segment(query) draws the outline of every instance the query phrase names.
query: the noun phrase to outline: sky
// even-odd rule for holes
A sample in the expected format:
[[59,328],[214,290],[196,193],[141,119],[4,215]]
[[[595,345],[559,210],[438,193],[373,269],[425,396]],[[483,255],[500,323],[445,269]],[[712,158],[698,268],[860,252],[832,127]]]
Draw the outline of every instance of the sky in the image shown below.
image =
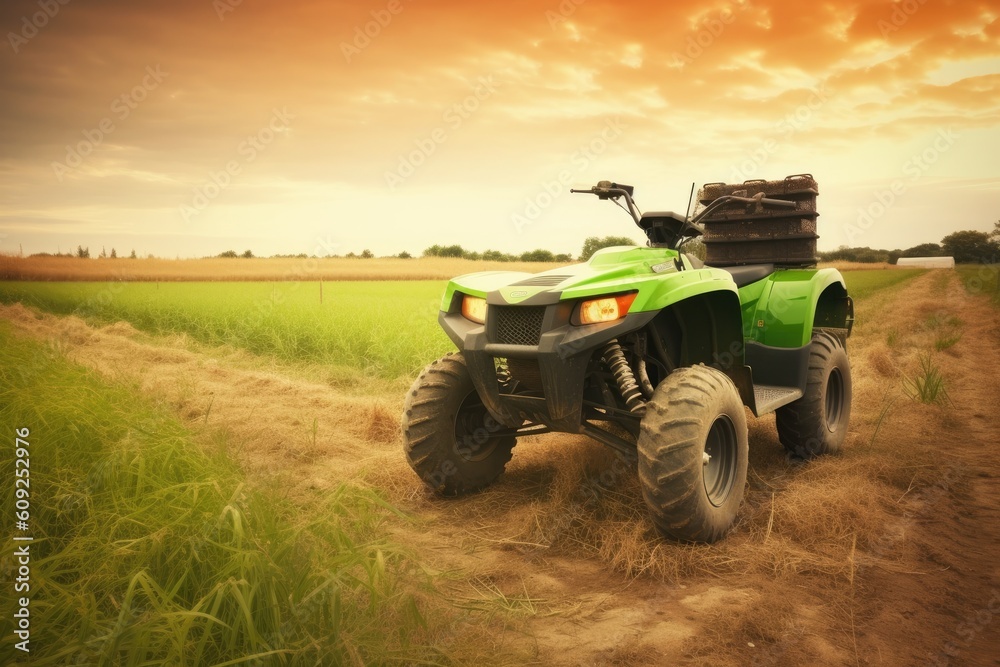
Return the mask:
[[80,245],[168,257],[193,257],[250,249],[256,254],[418,253],[434,243],[516,252],[537,248],[577,254],[588,236],[622,235],[643,238],[629,217],[607,202],[567,192],[605,179],[633,185],[642,210],[686,210],[691,185],[812,173],[819,184],[819,249],[845,245],[904,249],[962,229],[990,230],[1000,216],[1000,0],[962,2],[942,0],[807,2],[784,0],[633,2],[557,0],[470,3],[441,0],[304,1],[294,0],[184,0],[133,2],[102,0],[5,0],[0,9],[0,60],[0,253],[66,252]]

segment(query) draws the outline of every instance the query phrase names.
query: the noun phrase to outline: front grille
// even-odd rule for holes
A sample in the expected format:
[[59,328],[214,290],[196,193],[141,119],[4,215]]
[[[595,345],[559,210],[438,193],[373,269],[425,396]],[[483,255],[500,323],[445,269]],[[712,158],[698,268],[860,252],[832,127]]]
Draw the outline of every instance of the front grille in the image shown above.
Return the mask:
[[542,323],[545,311],[545,307],[527,306],[522,307],[514,306],[499,306],[494,308],[496,317],[495,342],[502,344],[526,345],[535,346],[539,344],[542,328]]

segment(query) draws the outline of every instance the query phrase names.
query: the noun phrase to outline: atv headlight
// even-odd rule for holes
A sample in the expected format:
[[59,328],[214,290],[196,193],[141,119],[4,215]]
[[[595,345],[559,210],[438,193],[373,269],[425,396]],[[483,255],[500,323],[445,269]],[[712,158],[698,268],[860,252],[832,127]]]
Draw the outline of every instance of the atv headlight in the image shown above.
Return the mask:
[[615,321],[625,316],[636,297],[636,291],[627,294],[605,297],[584,301],[580,304],[578,312],[579,324],[590,324]]
[[463,316],[472,321],[480,324],[484,324],[486,315],[487,305],[486,300],[482,298],[465,295],[463,297],[461,312]]

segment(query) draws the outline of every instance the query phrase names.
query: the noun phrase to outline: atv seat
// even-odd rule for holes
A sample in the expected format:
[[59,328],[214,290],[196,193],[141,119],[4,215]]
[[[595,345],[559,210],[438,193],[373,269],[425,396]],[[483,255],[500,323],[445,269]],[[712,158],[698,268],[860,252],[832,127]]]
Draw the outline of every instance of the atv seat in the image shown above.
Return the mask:
[[775,271],[774,264],[756,264],[750,265],[724,267],[717,267],[730,273],[737,287],[742,287],[762,279],[766,277]]

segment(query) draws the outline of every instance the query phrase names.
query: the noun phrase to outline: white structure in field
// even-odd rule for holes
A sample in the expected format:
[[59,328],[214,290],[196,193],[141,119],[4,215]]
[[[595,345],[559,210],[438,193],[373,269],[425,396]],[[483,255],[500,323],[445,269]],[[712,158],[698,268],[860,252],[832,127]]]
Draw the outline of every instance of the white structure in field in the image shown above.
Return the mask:
[[954,257],[916,257],[906,258],[900,257],[897,261],[897,266],[901,267],[920,268],[932,268],[953,269],[955,265]]

